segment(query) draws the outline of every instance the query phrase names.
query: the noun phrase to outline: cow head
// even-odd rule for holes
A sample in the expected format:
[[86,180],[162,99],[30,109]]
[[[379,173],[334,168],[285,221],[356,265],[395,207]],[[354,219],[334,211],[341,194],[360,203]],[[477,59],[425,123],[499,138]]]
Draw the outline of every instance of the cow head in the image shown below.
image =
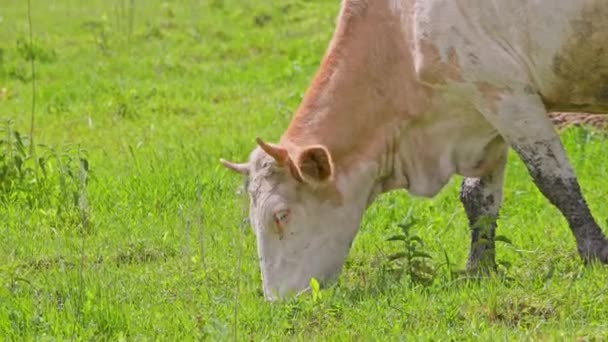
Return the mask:
[[250,203],[249,219],[256,236],[265,297],[269,300],[296,294],[306,289],[313,277],[323,284],[333,280],[339,275],[352,241],[357,231],[369,192],[356,193],[351,185],[340,187],[345,178],[337,174],[329,150],[321,145],[300,147],[290,146],[289,148],[267,143],[257,138],[258,147],[251,153],[248,163],[238,164],[222,160],[224,166],[247,177],[246,185]]

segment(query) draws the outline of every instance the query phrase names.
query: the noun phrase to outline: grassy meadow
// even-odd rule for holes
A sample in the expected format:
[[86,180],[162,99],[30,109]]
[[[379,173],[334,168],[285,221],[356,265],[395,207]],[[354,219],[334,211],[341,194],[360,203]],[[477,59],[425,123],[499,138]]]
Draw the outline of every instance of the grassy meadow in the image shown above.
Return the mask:
[[[127,340],[303,340],[599,340],[608,338],[608,267],[584,267],[577,255],[574,240],[563,217],[535,189],[522,163],[512,154],[509,161],[497,249],[500,273],[477,282],[461,275],[469,248],[469,229],[457,195],[460,179],[456,176],[438,197],[430,200],[412,198],[400,191],[382,196],[369,208],[337,285],[281,303],[267,304],[263,299],[254,237],[246,222],[240,177],[219,167],[219,157],[242,162],[253,147],[256,135],[273,142],[281,135],[318,65],[333,30],[339,1],[167,0],[61,0],[31,1],[32,45],[30,41],[27,0],[1,0],[0,15],[0,341]],[[608,229],[608,161],[605,136],[582,129],[570,129],[561,134],[590,206],[604,230]],[[400,232],[398,225],[407,215],[416,222],[407,233],[423,240],[425,245],[414,244],[433,273],[422,282],[404,260],[390,261],[390,256],[405,250],[402,244],[386,239]],[[31,133],[33,85],[35,89],[33,148]]]

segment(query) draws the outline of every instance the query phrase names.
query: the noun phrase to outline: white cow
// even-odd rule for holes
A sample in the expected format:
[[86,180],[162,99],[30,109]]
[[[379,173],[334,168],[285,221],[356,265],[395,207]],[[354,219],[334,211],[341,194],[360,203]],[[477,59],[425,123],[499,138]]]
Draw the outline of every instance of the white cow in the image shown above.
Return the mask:
[[239,164],[223,161],[224,166],[247,176],[250,202],[250,220],[256,234],[265,298],[271,299],[296,293],[307,288],[311,276],[324,283],[338,276],[366,208],[379,194],[395,189],[406,189],[414,195],[431,197],[438,193],[453,174],[464,175],[460,196],[471,226],[471,249],[466,267],[472,271],[494,268],[494,242],[496,219],[502,199],[503,176],[508,146],[512,147],[523,159],[537,187],[565,216],[576,240],[580,256],[586,261],[608,262],[608,242],[589,211],[559,139],[547,115],[547,111],[578,111],[595,112],[608,110],[608,0],[343,0],[335,33],[320,67],[300,106],[278,144],[269,144],[259,139],[247,163]]

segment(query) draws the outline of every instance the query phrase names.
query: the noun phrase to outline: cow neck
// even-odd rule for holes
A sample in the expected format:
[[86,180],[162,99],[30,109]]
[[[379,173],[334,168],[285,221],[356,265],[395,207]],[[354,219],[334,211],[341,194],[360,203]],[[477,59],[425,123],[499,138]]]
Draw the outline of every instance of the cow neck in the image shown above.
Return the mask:
[[403,14],[389,6],[390,1],[386,1],[386,6],[379,6],[380,1],[372,6],[349,11],[347,1],[340,14],[336,31],[321,65],[280,143],[297,155],[297,149],[311,144],[323,144],[330,151],[337,169],[347,169],[367,161],[378,162],[385,153],[387,138],[396,140],[395,127],[400,127],[417,113],[421,113],[426,106],[422,99],[428,98],[425,90],[416,82],[411,52],[408,25]]

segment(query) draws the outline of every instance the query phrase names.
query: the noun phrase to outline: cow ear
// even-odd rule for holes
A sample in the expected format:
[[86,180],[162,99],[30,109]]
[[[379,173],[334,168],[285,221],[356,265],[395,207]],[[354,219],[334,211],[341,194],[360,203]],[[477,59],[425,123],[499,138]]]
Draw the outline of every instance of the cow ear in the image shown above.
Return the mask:
[[315,184],[327,182],[332,178],[334,170],[333,169],[333,164],[331,156],[328,150],[324,146],[318,145],[310,146],[304,149],[299,155],[297,161],[297,167],[302,178],[306,182]]

